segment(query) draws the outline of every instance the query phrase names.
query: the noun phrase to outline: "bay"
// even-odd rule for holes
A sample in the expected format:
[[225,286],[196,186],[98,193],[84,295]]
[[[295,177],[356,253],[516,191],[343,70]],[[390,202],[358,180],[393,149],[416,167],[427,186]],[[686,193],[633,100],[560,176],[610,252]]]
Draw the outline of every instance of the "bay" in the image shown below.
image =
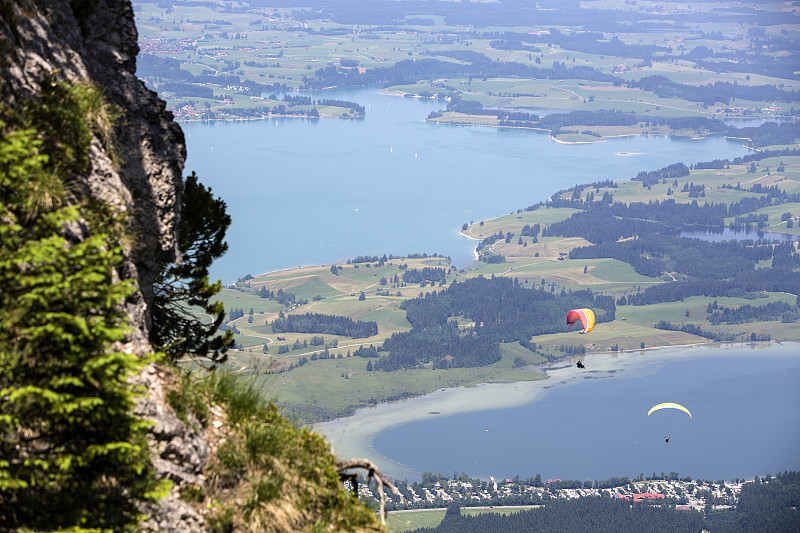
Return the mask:
[[459,235],[462,224],[492,218],[545,200],[558,190],[579,184],[609,179],[629,179],[642,170],[654,170],[679,161],[685,164],[744,155],[743,141],[714,137],[696,140],[661,136],[620,137],[590,144],[565,144],[552,141],[546,132],[496,128],[429,124],[423,120],[432,111],[444,108],[445,102],[402,97],[371,89],[325,91],[312,96],[354,101],[367,107],[364,120],[280,118],[271,120],[181,124],[187,140],[186,172],[197,171],[201,181],[226,201],[233,221],[227,235],[230,250],[212,266],[212,279],[221,278],[226,285],[241,276],[306,265],[341,262],[359,255],[438,253],[451,257],[458,267],[472,262],[475,243]]
[[[615,362],[595,355],[585,359],[588,371],[560,369],[572,373],[572,379],[562,379],[544,388],[531,404],[480,411],[481,405],[468,406],[468,395],[462,398],[463,407],[474,411],[448,416],[436,415],[436,399],[415,411],[423,419],[387,428],[368,437],[372,451],[385,461],[384,466],[400,478],[417,479],[421,472],[464,472],[477,477],[531,477],[538,473],[547,478],[602,480],[619,476],[631,477],[672,472],[707,479],[746,478],[800,468],[800,345],[793,343],[769,345],[736,345],[655,350],[622,355]],[[651,406],[663,402],[677,402],[689,408],[693,418],[678,410],[662,410],[646,416]],[[357,420],[349,420],[350,427],[358,427]],[[492,404],[478,394],[475,399]]]

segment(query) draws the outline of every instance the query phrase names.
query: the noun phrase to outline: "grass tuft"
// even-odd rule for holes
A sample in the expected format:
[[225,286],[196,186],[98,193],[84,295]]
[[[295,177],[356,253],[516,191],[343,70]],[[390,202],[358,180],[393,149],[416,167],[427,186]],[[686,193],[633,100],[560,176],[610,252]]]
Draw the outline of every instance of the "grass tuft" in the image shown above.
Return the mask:
[[[217,418],[207,429],[216,429],[219,440],[205,473],[208,480],[205,492],[188,488],[182,495],[183,500],[200,503],[210,512],[208,523],[211,530],[216,532],[239,531],[385,531],[373,511],[353,497],[342,485],[335,467],[335,459],[324,439],[306,428],[297,427],[282,416],[274,404],[267,401],[251,380],[217,370],[208,374],[183,376],[180,382],[180,390],[170,393],[171,403],[187,413],[203,404],[209,420],[223,412],[224,419]],[[222,419],[224,425],[217,427]]]

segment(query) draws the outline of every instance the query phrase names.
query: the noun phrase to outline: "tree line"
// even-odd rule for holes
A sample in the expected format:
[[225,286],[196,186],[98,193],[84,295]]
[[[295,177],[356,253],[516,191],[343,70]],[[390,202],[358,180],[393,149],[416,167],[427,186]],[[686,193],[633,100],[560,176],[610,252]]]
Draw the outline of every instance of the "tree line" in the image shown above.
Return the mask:
[[[789,102],[800,101],[800,92],[795,90],[784,90],[772,85],[749,86],[726,82],[717,82],[700,86],[677,83],[662,75],[645,76],[639,80],[632,80],[627,82],[628,88],[637,88],[653,93],[663,98],[679,98],[704,104],[709,106],[717,103],[730,104],[731,100],[736,98],[748,100],[765,101],[778,101]],[[794,78],[793,74],[790,78]]]
[[797,322],[800,318],[800,307],[784,302],[773,302],[760,306],[743,305],[737,308],[725,308],[713,311],[706,319],[714,325],[724,324],[739,324],[757,321],[768,321]]
[[402,277],[403,282],[410,283],[419,283],[423,282],[434,283],[446,283],[446,270],[442,267],[424,267],[421,269],[416,269],[416,268],[404,270]]
[[276,333],[290,332],[303,333],[320,333],[358,338],[364,338],[377,335],[378,331],[377,323],[373,321],[355,321],[349,317],[312,313],[292,314],[274,320],[271,324],[272,331]]
[[[686,324],[676,325],[664,320],[662,320],[654,325],[654,328],[669,331],[681,331],[694,335],[710,339],[717,342],[731,342],[736,340],[737,335],[732,334],[707,331],[694,324]],[[770,339],[762,339],[766,341]]]
[[[663,235],[647,235],[636,239],[617,242],[604,242],[597,245],[573,249],[570,253],[569,258],[582,259],[604,257],[610,257],[632,264],[638,273],[652,277],[657,277],[666,272],[678,273],[695,279],[731,279],[746,271],[754,270],[758,262],[772,259],[775,249],[771,242],[737,241],[727,241],[713,242],[683,237],[669,236]],[[643,256],[638,260],[633,256]]]
[[415,529],[412,533],[495,533],[536,531],[566,533],[592,531],[598,532],[633,533],[670,531],[674,532],[697,533],[703,529],[703,515],[698,512],[677,510],[673,507],[665,507],[644,503],[634,503],[624,500],[615,500],[608,496],[596,497],[585,497],[572,500],[547,499],[541,508],[523,510],[505,515],[494,513],[485,513],[477,515],[462,515],[457,505],[450,506],[443,521],[437,527]]
[[[615,304],[613,298],[588,291],[563,292],[558,296],[541,288],[528,289],[521,286],[518,281],[503,277],[478,277],[461,282],[455,282],[445,289],[405,301],[401,304],[412,327],[411,331],[395,333],[373,352],[381,354],[379,361],[372,365],[373,369],[389,371],[403,368],[426,367],[440,368],[481,366],[493,363],[500,359],[500,342],[528,341],[534,335],[565,331],[564,321],[569,309],[590,307],[595,310],[598,322],[614,320]],[[455,317],[463,317],[474,322],[472,326],[460,331]]]
[[535,43],[551,45],[555,44],[566,50],[620,57],[645,59],[659,53],[665,53],[672,52],[671,48],[654,45],[626,44],[615,34],[611,39],[607,39],[602,33],[594,32],[584,32],[565,34],[553,27],[547,34],[538,35],[526,33],[506,32],[489,43],[492,48],[504,50],[522,50],[539,53],[539,48],[532,45]]

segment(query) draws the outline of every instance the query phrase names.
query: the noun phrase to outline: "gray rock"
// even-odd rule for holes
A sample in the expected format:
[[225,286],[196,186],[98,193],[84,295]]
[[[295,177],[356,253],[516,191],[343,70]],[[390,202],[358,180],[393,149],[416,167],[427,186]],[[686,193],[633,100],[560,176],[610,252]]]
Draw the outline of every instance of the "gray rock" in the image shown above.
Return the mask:
[[[133,279],[136,283],[136,292],[123,304],[132,328],[127,339],[115,348],[143,356],[153,351],[148,340],[153,281],[162,263],[181,259],[177,244],[177,227],[180,217],[180,194],[186,150],[183,133],[162,101],[134,76],[138,37],[131,3],[127,0],[98,0],[90,2],[66,2],[58,0],[21,0],[8,3],[10,8],[0,15],[0,37],[11,45],[2,49],[3,59],[0,63],[0,94],[4,103],[12,105],[18,100],[36,97],[47,74],[65,81],[97,84],[121,115],[109,138],[115,158],[107,149],[103,139],[94,139],[90,148],[90,167],[86,175],[78,177],[78,186],[84,193],[113,206],[130,217],[132,242],[123,252],[123,263],[117,270],[118,279]],[[209,448],[195,422],[187,424],[180,420],[165,401],[163,375],[152,364],[133,380],[146,391],[135,410],[139,415],[155,421],[149,440],[158,476],[172,480],[176,490],[157,505],[141,506],[147,518],[141,528],[146,531],[202,532],[207,530],[203,517],[190,505],[176,498],[180,488],[190,483],[203,484],[199,475],[208,460]],[[88,225],[75,223],[64,229],[67,237],[77,242],[88,237]]]

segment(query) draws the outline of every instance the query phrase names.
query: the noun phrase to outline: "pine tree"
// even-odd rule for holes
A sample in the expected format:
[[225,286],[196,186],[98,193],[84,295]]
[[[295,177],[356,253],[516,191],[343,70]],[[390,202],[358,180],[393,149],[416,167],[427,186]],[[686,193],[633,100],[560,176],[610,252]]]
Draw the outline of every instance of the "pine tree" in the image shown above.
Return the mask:
[[[130,283],[114,281],[115,271],[121,260],[117,241],[122,225],[95,210],[100,208],[78,198],[71,206],[63,206],[64,189],[58,171],[40,151],[42,144],[31,130],[6,131],[0,139],[0,298],[0,521],[4,528],[46,530],[80,527],[101,528],[118,531],[134,530],[138,515],[134,501],[154,498],[156,486],[145,438],[147,423],[133,414],[136,391],[127,378],[144,364],[135,355],[112,350],[112,344],[124,339],[128,326],[119,303],[133,291]],[[85,87],[56,86],[70,103],[65,108],[79,106]],[[62,233],[66,224],[87,226],[91,234],[77,243]],[[76,113],[74,128],[85,126],[85,114]]]
[[[185,180],[182,196],[182,215],[179,230],[179,245],[183,258],[181,264],[169,263],[164,265],[154,284],[154,299],[152,317],[151,341],[158,346],[173,360],[187,354],[209,358],[216,363],[225,362],[227,349],[233,345],[233,333],[229,331],[219,336],[216,329],[222,324],[225,315],[223,303],[211,299],[221,290],[221,281],[210,283],[208,270],[213,260],[221,256],[228,249],[223,237],[231,220],[227,214],[225,201],[214,198],[210,188],[203,187],[194,172]],[[197,306],[213,318],[211,324],[206,324],[206,319],[190,309]]]

